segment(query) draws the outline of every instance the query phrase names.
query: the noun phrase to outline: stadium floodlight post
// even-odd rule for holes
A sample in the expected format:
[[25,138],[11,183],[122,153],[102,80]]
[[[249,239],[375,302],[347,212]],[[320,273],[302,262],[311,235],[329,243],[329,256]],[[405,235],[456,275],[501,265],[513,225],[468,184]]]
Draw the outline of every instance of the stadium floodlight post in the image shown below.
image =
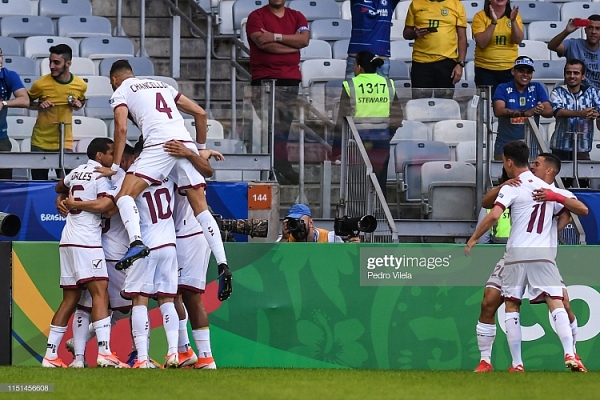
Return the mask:
[[145,10],[146,0],[140,0],[140,48],[135,56],[149,58],[147,51],[145,47]]

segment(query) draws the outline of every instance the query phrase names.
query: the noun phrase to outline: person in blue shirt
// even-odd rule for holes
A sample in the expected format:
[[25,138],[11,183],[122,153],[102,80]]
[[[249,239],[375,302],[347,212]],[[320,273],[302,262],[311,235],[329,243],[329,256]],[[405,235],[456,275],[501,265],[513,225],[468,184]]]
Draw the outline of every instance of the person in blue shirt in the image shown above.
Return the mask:
[[502,160],[503,146],[511,141],[524,139],[526,118],[534,116],[536,124],[539,124],[539,115],[549,118],[553,116],[552,108],[544,86],[538,82],[531,82],[535,68],[534,62],[530,57],[520,56],[515,61],[512,70],[514,81],[500,84],[493,95],[493,106],[494,114],[498,119],[498,132],[495,143],[494,152],[494,160]]
[[[3,67],[3,55],[1,47],[0,50],[0,151],[12,151],[12,145],[9,139],[8,134],[7,115],[9,107],[29,107],[30,102],[29,97],[20,77],[16,72],[7,69]],[[0,169],[0,179],[12,179],[12,169]],[[13,94],[14,98],[10,99]]]
[[356,55],[362,51],[368,51],[376,55],[384,61],[383,65],[377,69],[377,73],[382,76],[389,78],[390,66],[389,57],[391,56],[390,49],[391,20],[395,9],[400,0],[351,0],[351,6],[352,28],[348,51],[346,74],[346,79],[351,79],[354,75],[354,67]]

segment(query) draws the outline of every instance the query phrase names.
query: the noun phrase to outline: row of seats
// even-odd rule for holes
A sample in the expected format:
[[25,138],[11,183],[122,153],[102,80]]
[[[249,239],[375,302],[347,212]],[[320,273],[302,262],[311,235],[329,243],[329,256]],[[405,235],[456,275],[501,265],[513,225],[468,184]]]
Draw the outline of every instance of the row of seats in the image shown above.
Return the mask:
[[24,38],[35,35],[42,36],[53,36],[55,35],[79,39],[87,37],[111,37],[111,23],[107,18],[99,16],[77,16],[72,15],[60,17],[54,23],[51,18],[42,16],[6,16],[1,18],[0,25],[0,35],[18,38]]
[[78,57],[85,57],[93,60],[119,56],[134,56],[134,46],[130,39],[122,37],[87,37],[78,42],[74,39],[69,37],[51,36],[29,36],[22,42],[13,37],[7,36],[0,36],[0,46],[5,56],[23,56],[36,59],[47,57],[49,47],[62,43],[69,45],[73,52],[73,56]]
[[2,0],[0,3],[0,16],[17,15],[36,15],[56,18],[67,15],[92,15],[92,6],[89,0]]

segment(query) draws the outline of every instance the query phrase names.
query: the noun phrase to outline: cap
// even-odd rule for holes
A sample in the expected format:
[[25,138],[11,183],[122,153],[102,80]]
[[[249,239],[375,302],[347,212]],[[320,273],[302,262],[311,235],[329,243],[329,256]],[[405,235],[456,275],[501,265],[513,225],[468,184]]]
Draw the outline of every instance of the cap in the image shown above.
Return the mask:
[[307,206],[303,204],[294,204],[289,210],[286,217],[296,218],[300,218],[305,215],[311,217],[311,212],[308,206]]
[[533,70],[535,71],[535,66],[534,62],[531,58],[527,57],[520,57],[515,60],[514,65],[515,68],[520,67],[529,67]]

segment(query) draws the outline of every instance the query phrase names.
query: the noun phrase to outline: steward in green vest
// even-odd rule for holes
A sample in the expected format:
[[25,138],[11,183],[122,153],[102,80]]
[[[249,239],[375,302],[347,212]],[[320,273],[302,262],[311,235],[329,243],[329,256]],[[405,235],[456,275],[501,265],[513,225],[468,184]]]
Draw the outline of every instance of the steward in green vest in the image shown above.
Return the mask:
[[344,117],[351,116],[361,138],[384,195],[386,194],[386,186],[390,149],[390,140],[402,121],[402,109],[397,97],[393,81],[381,76],[376,73],[377,69],[385,62],[370,52],[365,51],[357,53],[354,68],[355,77],[343,82],[343,87],[334,140],[333,158],[339,154],[339,147],[341,143],[341,133]]

